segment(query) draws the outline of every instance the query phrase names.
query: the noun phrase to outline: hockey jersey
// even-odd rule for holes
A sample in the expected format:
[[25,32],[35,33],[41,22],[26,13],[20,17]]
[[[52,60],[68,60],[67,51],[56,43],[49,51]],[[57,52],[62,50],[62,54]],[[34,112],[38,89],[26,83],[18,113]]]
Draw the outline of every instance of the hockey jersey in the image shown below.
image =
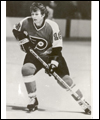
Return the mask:
[[42,55],[40,54],[45,53],[50,54],[51,53],[53,49],[58,48],[62,48],[62,38],[59,27],[57,23],[51,20],[47,19],[45,21],[43,25],[39,28],[37,28],[37,27],[34,23],[31,17],[32,16],[28,17],[25,18],[16,25],[15,24],[14,29],[17,29],[15,30],[20,31],[28,35],[29,37],[29,39],[34,46],[35,51],[39,54]]

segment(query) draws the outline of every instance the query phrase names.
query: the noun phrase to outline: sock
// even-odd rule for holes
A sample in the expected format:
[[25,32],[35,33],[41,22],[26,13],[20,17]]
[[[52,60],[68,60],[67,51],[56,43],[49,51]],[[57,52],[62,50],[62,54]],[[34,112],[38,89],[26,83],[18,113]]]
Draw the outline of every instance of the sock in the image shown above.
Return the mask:
[[[78,99],[82,99],[83,97],[83,95],[79,88],[78,88],[74,83],[71,87],[74,93],[75,92],[78,96],[79,98]],[[73,95],[72,95],[73,97],[75,96]],[[77,98],[75,99],[77,100]]]
[[34,97],[35,99],[36,95],[36,82],[33,75],[29,76],[25,77],[27,76],[23,77],[23,78],[25,85],[28,95],[30,98]]

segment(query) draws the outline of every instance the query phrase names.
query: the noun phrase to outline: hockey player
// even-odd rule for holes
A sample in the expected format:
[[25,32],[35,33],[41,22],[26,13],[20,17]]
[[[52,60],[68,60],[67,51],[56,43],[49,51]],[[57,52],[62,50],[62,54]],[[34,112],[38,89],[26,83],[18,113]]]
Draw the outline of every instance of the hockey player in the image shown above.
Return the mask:
[[[70,77],[69,71],[66,63],[61,51],[62,51],[62,37],[60,32],[59,27],[54,21],[48,20],[46,19],[48,14],[47,10],[44,6],[43,4],[34,2],[30,7],[31,16],[27,17],[20,22],[14,26],[13,31],[14,36],[19,40],[20,46],[23,51],[27,53],[26,54],[24,62],[22,68],[22,74],[23,78],[29,98],[30,98],[30,102],[27,106],[28,109],[31,110],[36,110],[38,105],[38,102],[36,94],[36,83],[34,77],[37,72],[39,72],[40,69],[43,68],[43,65],[30,53],[28,48],[30,47],[49,65],[49,70],[46,70],[46,74],[47,72],[50,76],[54,71],[66,82],[67,86],[68,84],[71,88],[73,85],[73,81]],[[83,96],[80,90],[75,87],[77,86],[73,87],[74,91],[78,94],[81,99]],[[64,88],[65,88],[59,81],[58,83]]]

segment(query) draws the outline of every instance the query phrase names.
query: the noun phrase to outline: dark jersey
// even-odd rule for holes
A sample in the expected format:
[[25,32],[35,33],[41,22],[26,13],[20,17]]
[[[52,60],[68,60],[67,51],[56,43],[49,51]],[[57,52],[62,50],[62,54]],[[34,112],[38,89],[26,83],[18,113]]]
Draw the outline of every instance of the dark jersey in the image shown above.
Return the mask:
[[62,36],[61,36],[59,28],[56,22],[52,21],[47,19],[48,20],[45,20],[44,24],[39,28],[37,28],[35,24],[34,25],[33,21],[31,17],[27,17],[25,18],[21,21],[20,22],[20,23],[14,26],[14,30],[15,29],[22,32],[26,34],[28,34],[29,38],[29,39],[33,45],[34,46],[34,50],[40,55],[45,52],[46,54],[46,51],[48,55],[49,54],[51,53],[53,48],[60,48],[58,47],[62,48]]

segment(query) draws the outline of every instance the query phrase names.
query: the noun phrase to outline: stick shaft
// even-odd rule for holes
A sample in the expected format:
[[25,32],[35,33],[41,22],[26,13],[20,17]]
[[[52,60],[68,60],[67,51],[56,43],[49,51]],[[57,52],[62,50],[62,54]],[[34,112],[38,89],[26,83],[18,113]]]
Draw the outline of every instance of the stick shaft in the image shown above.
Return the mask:
[[[62,81],[62,78],[55,72],[52,74],[54,77],[55,78],[60,82],[66,87],[66,89],[70,91],[72,96],[73,96],[81,107],[85,110],[87,107],[91,112],[91,107],[90,106],[87,102],[80,99],[79,100],[79,95],[73,91],[71,87],[68,85],[67,84],[63,79]],[[29,48],[29,50],[31,53],[33,55],[41,62],[46,69],[49,69],[49,67],[47,63],[41,59],[41,57],[37,55],[36,51],[35,53],[33,49]]]

